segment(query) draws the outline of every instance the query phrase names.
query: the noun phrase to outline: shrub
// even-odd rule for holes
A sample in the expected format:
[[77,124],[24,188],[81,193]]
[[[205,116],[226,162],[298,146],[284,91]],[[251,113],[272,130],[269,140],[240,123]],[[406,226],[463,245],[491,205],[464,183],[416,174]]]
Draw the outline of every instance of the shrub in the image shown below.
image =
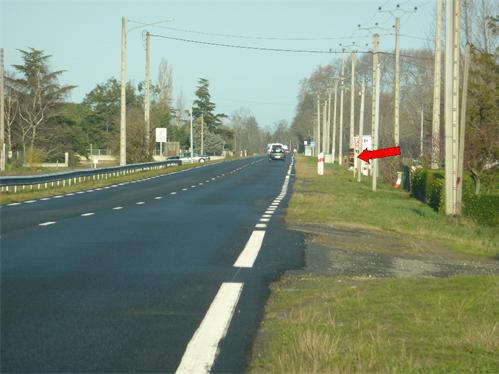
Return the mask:
[[464,214],[469,217],[473,219],[476,223],[483,225],[494,226],[494,227],[499,225],[499,195],[470,195],[464,203]]

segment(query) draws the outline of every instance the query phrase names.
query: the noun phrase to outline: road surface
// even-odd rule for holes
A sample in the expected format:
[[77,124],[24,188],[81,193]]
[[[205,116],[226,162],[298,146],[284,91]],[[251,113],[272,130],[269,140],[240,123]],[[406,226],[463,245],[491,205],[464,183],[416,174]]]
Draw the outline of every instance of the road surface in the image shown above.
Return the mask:
[[268,293],[268,284],[286,270],[303,266],[303,241],[300,234],[286,230],[282,219],[294,178],[292,160],[268,162],[265,158],[251,158],[205,166],[177,173],[85,192],[1,207],[1,372],[241,372],[246,369],[251,347]]

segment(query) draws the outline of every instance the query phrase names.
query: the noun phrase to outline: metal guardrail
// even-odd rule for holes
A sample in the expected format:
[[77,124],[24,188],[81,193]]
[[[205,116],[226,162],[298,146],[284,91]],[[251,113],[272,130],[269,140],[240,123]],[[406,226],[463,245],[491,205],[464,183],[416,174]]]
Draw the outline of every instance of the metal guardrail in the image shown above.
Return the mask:
[[20,188],[25,189],[26,186],[33,190],[35,185],[39,189],[44,188],[53,187],[54,183],[58,186],[75,184],[79,182],[89,180],[107,179],[111,176],[116,176],[134,173],[139,171],[160,169],[166,167],[182,165],[182,161],[177,159],[163,161],[143,163],[112,167],[107,167],[96,169],[87,169],[68,172],[56,173],[33,176],[6,176],[0,177],[0,186],[2,192],[16,192]]

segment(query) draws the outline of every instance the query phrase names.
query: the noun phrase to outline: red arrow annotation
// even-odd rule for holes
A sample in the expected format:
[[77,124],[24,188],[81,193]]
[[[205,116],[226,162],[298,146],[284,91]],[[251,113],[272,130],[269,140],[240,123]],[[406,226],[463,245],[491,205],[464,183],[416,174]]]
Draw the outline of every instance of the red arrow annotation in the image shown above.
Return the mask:
[[393,156],[400,155],[400,147],[398,146],[396,147],[387,148],[376,150],[370,151],[366,149],[362,152],[359,154],[358,158],[368,163],[370,159],[374,159],[378,158],[389,157]]

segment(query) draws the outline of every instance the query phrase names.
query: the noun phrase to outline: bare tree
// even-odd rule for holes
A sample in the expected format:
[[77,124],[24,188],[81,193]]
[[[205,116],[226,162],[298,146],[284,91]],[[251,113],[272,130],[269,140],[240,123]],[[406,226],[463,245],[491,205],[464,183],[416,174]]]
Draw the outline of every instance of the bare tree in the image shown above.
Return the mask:
[[159,92],[159,102],[162,108],[169,110],[171,105],[172,100],[173,84],[172,72],[172,68],[164,58],[162,58],[159,67],[157,88]]

